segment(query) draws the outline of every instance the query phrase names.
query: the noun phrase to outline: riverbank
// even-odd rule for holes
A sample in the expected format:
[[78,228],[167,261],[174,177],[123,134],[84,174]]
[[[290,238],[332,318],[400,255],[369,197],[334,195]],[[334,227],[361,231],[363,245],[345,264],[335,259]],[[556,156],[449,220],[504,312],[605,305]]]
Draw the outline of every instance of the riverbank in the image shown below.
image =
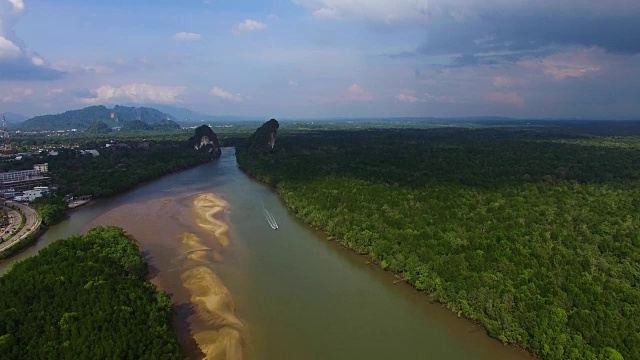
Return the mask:
[[[236,316],[243,324],[241,329],[243,357],[247,359],[277,360],[290,359],[322,360],[326,359],[345,360],[365,358],[372,360],[395,358],[412,359],[429,358],[455,360],[522,360],[526,357],[486,336],[483,331],[474,331],[464,319],[457,318],[440,306],[426,301],[423,294],[389,280],[389,274],[364,262],[353,253],[345,250],[305,224],[286,209],[277,194],[261,183],[250,178],[238,169],[232,149],[228,149],[220,160],[157,180],[121,196],[97,201],[94,205],[73,210],[70,218],[50,228],[36,245],[10,260],[14,262],[27,258],[58,239],[81,233],[98,224],[129,224],[148,263],[153,282],[170,295],[177,312],[175,328],[187,354],[196,360],[204,357],[194,337],[195,333],[219,328],[205,323],[192,325],[200,316],[191,302],[192,294],[181,277],[190,265],[207,266],[226,288],[233,301]],[[197,194],[214,193],[229,206],[215,216],[228,225],[229,245],[223,249],[211,231],[197,225],[198,214],[192,207]],[[197,259],[185,259],[184,233],[195,234],[205,246],[197,253]],[[278,222],[279,230],[274,232],[265,218],[263,205]],[[11,263],[0,264],[0,273],[9,270]]]
[[[126,193],[149,184],[161,178],[200,166],[208,162],[215,161],[215,159],[207,158],[208,160],[204,162],[203,157],[199,156],[199,161],[194,163],[187,167],[176,170],[172,170],[165,172],[154,178],[144,180],[130,186],[122,188],[115,192],[109,195],[90,200],[82,200],[84,201],[74,203],[74,206],[69,206],[61,216],[56,216],[54,221],[46,225],[49,226],[53,226],[68,217],[69,213],[83,207],[90,206],[95,203],[96,200],[112,198]],[[21,245],[10,250],[12,251],[0,251],[0,260],[9,258],[16,255],[38,241],[38,236],[42,234],[46,229],[43,229],[43,231],[39,231],[33,235],[20,241]]]
[[[137,240],[139,245],[147,255],[146,259],[153,270],[149,279],[160,288],[171,294],[172,301],[177,310],[173,319],[181,345],[185,352],[196,358],[239,360],[243,359],[243,342],[244,326],[236,313],[234,300],[226,285],[214,271],[217,265],[224,261],[225,252],[232,244],[227,232],[229,228],[223,216],[229,205],[222,199],[212,193],[165,197],[122,205],[100,216],[87,226],[108,225],[119,225]],[[158,246],[164,243],[164,239],[169,239],[165,244],[172,249],[170,253],[160,253]]]
[[[486,318],[473,313],[466,301],[462,306],[451,300],[453,296],[445,294],[442,275],[433,272],[428,264],[420,264],[415,255],[400,254],[390,250],[402,243],[401,239],[419,234],[412,229],[396,235],[397,240],[393,242],[384,240],[384,232],[363,231],[365,222],[380,223],[383,216],[392,216],[398,224],[398,214],[393,211],[392,207],[407,207],[398,198],[414,198],[405,192],[390,196],[395,197],[393,202],[379,206],[380,211],[373,211],[372,206],[366,209],[367,215],[359,214],[365,209],[351,209],[351,217],[360,219],[346,227],[349,216],[344,203],[344,196],[351,196],[353,203],[366,202],[370,193],[379,194],[387,192],[388,188],[397,189],[399,187],[376,183],[371,179],[345,185],[332,176],[327,176],[328,180],[326,184],[321,181],[312,181],[316,177],[308,175],[314,170],[309,169],[297,172],[296,181],[287,181],[286,173],[292,173],[291,165],[286,166],[282,156],[262,156],[257,159],[251,159],[247,153],[239,153],[238,158],[239,168],[248,176],[269,186],[277,192],[285,207],[307,225],[319,231],[329,240],[338,244],[340,248],[348,250],[390,275],[392,285],[403,283],[424,296],[428,302],[436,302],[454,316],[465,319],[475,329],[482,328],[484,333],[495,341],[512,348],[528,358],[534,359],[535,355],[520,342],[513,341],[500,334]],[[291,162],[295,164],[302,160],[296,159]],[[261,162],[268,164],[263,169]],[[402,268],[406,265],[414,269]],[[355,196],[345,194],[361,194]],[[412,226],[406,224],[408,230]],[[317,166],[323,166],[309,161]]]
[[[315,225],[305,220],[285,199],[280,192],[277,185],[267,183],[255,177],[243,170],[247,176],[258,182],[269,186],[278,196],[283,205],[305,226],[312,228],[317,233],[318,237],[326,239],[329,246],[341,252],[352,261],[364,264],[374,272],[379,280],[386,283],[397,291],[404,293],[407,297],[414,298],[416,306],[424,308],[427,313],[441,323],[450,325],[454,322],[456,331],[467,331],[471,333],[480,333],[498,346],[509,348],[518,353],[521,359],[532,360],[538,359],[530,351],[516,344],[506,344],[497,337],[489,333],[485,325],[475,319],[469,318],[458,309],[439,300],[431,294],[418,289],[405,278],[401,273],[392,271],[382,266],[380,262],[373,259],[370,255],[359,252],[351,246],[343,239],[328,235],[326,229],[321,226]],[[476,337],[470,337],[466,340],[480,344],[484,344],[483,340]]]
[[0,319],[0,346],[3,356],[13,359],[59,358],[141,358],[184,359],[180,352],[170,323],[171,305],[167,296],[146,280],[147,267],[136,245],[120,228],[95,228],[83,235],[61,240],[38,255],[27,260],[14,267],[10,272],[0,278],[0,311],[4,312]]
[[38,236],[43,231],[42,219],[34,209],[27,205],[16,203],[10,203],[10,206],[15,207],[21,218],[20,221],[20,226],[17,228],[15,233],[4,243],[0,247],[0,260],[9,258],[27,247],[37,240]]
[[640,196],[638,175],[633,165],[638,154],[629,150],[638,142],[619,137],[586,139],[579,137],[580,128],[566,140],[559,140],[553,127],[541,127],[536,130],[496,128],[470,130],[456,129],[315,132],[281,137],[272,153],[259,155],[237,154],[243,169],[270,184],[274,184],[289,208],[309,224],[320,228],[355,251],[369,256],[384,269],[398,273],[417,289],[428,293],[456,312],[483,324],[491,335],[503,342],[518,344],[544,359],[558,359],[567,357],[600,358],[616,357],[640,358],[640,340],[631,329],[640,328],[640,317],[630,315],[640,308],[640,292],[629,274],[634,273],[634,261],[639,255],[640,214],[635,200]]

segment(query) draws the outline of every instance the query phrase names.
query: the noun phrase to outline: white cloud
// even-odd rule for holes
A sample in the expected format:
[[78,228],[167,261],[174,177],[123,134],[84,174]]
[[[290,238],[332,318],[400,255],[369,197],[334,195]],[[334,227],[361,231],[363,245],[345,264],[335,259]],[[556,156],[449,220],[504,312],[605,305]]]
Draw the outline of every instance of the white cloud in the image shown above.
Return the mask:
[[436,103],[449,104],[455,103],[455,99],[451,97],[447,96],[442,96],[444,95],[438,96],[432,95],[428,93],[425,93],[424,98],[426,102]]
[[401,94],[397,95],[397,99],[402,102],[413,103],[418,102],[419,100],[417,97],[408,93],[399,93]]
[[247,19],[242,22],[238,24],[233,28],[237,32],[247,32],[260,31],[266,29],[267,25],[264,23],[255,20],[249,19]]
[[452,104],[456,102],[454,98],[447,96],[442,95],[438,96],[427,93],[420,97],[416,96],[413,92],[408,91],[404,91],[399,94],[395,97],[401,102],[412,103],[422,102],[420,103],[431,103]]
[[33,56],[31,57],[31,61],[34,65],[39,66],[40,66],[44,65],[44,61],[41,57],[37,56]]
[[297,87],[299,85],[298,82],[291,80],[289,80],[288,83],[289,86]]
[[156,86],[144,83],[138,84],[128,84],[118,87],[104,85],[98,88],[91,90],[93,97],[80,98],[83,103],[95,104],[122,101],[127,101],[135,103],[143,103],[147,102],[162,103],[177,103],[182,101],[177,97],[187,89],[182,86]]
[[14,102],[23,102],[24,98],[33,95],[34,91],[29,88],[18,87],[12,89],[7,93],[0,95],[0,100],[5,103]]
[[59,79],[65,75],[47,66],[45,60],[34,51],[28,48],[17,36],[14,28],[24,14],[26,9],[23,0],[0,0],[0,80],[48,80]]
[[545,74],[559,80],[564,80],[568,78],[579,78],[601,71],[601,66],[596,62],[595,58],[602,54],[603,50],[594,48],[591,48],[551,55],[540,60],[530,60],[521,62],[520,65],[529,68],[537,68],[542,69]]
[[241,102],[245,99],[242,95],[238,94],[233,94],[219,87],[214,87],[214,88],[210,90],[210,94],[222,99],[237,102]]
[[364,90],[361,86],[357,84],[352,84],[347,90],[349,99],[354,100],[366,101],[370,101],[374,99],[373,95],[370,93]]
[[434,8],[440,6],[437,1],[433,4],[428,0],[292,0],[297,4],[301,5],[308,9],[314,16],[330,18],[354,20],[366,20],[378,22],[390,23],[404,21],[409,21],[420,22],[424,21],[429,13],[433,12]]
[[193,41],[201,39],[201,34],[197,33],[185,32],[179,32],[173,35],[173,39],[179,41]]
[[25,8],[23,0],[8,0],[13,6],[13,10],[17,12],[21,12],[24,11],[24,7]]
[[487,94],[486,98],[490,101],[501,103],[509,105],[518,106],[520,107],[525,105],[524,99],[515,92],[494,92]]
[[358,20],[389,24],[404,23],[427,23],[435,19],[444,17],[459,21],[469,17],[477,16],[487,9],[508,11],[526,9],[527,11],[540,10],[566,13],[580,11],[586,14],[625,14],[630,10],[640,10],[640,3],[636,0],[586,0],[566,2],[554,0],[538,0],[534,2],[527,0],[481,0],[477,1],[461,0],[293,0],[294,4],[303,5],[313,16],[346,20]]
[[64,89],[59,88],[55,88],[47,91],[47,94],[48,96],[57,95],[64,93]]
[[21,55],[21,51],[19,47],[9,40],[2,36],[0,36],[0,59],[7,59],[16,58]]

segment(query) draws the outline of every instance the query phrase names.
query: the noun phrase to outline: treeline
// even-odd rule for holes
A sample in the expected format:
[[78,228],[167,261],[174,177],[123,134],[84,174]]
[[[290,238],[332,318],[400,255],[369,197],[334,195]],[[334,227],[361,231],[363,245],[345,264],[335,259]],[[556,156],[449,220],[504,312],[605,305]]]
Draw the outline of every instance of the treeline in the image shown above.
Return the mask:
[[48,157],[49,169],[53,176],[53,183],[59,186],[58,194],[87,195],[92,195],[96,197],[107,197],[128,190],[141,183],[171,173],[211,161],[211,157],[207,153],[197,151],[187,146],[186,142],[176,141],[152,142],[147,150],[141,149],[135,144],[115,148],[99,149],[100,155],[96,156],[85,154],[81,154],[74,150],[61,149],[58,155]]
[[65,219],[67,215],[66,212],[68,208],[68,203],[60,196],[44,196],[35,200],[32,205],[42,220],[42,223],[47,226],[53,225]]
[[36,256],[19,263],[8,273],[0,278],[0,352],[2,358],[17,359],[186,359],[180,352],[176,336],[171,327],[171,300],[146,280],[147,268],[137,246],[119,227],[94,228],[83,236],[76,236],[55,242],[44,249]]
[[298,216],[359,253],[367,254],[384,268],[399,274],[417,289],[426,292],[460,314],[484,324],[490,334],[506,343],[520,344],[541,359],[640,359],[640,158],[640,138],[584,138],[575,134],[555,135],[542,129],[511,128],[471,130],[455,128],[418,130],[329,131],[278,137],[273,155],[250,155],[243,146],[238,148],[238,164],[251,175],[276,187],[286,203]]

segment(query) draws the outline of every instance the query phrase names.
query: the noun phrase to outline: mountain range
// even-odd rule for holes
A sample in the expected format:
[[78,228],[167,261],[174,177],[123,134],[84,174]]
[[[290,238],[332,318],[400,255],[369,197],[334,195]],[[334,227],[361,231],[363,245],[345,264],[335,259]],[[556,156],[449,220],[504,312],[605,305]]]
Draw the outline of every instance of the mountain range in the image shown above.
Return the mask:
[[177,122],[187,125],[191,125],[205,123],[225,122],[242,121],[262,121],[264,117],[250,116],[241,116],[219,115],[210,115],[193,111],[189,109],[167,105],[159,104],[147,104],[149,106],[169,114],[171,114],[175,117]]
[[67,130],[75,129],[84,130],[88,128],[97,121],[101,121],[105,123],[110,127],[122,127],[125,123],[137,120],[141,121],[151,126],[162,123],[165,119],[175,121],[175,117],[156,109],[147,107],[129,107],[117,105],[111,109],[101,105],[99,106],[92,106],[77,110],[68,111],[60,114],[36,116],[23,122],[14,127],[20,130],[25,131],[44,131]]

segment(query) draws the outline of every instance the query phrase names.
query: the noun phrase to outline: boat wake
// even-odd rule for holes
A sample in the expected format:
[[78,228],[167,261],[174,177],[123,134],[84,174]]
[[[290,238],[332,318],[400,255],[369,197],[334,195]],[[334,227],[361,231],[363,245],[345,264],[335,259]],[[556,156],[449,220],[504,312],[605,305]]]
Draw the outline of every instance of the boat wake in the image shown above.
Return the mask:
[[263,206],[263,212],[264,210],[265,217],[267,220],[272,229],[277,230],[279,227],[275,219],[269,211],[267,211]]

